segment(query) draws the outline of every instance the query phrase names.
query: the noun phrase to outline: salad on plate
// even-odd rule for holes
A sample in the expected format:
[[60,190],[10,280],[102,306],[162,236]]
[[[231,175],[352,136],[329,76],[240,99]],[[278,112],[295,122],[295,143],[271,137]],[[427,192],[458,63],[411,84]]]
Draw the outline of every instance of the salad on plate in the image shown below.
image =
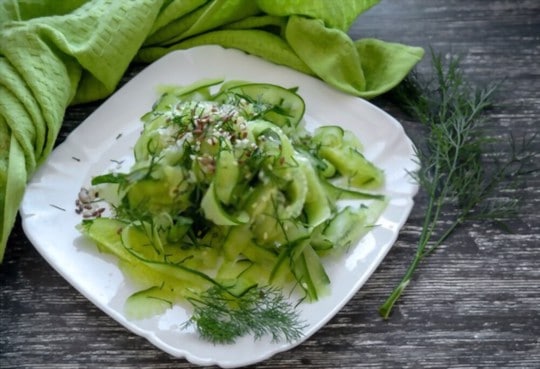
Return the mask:
[[82,189],[76,202],[78,212],[82,217],[78,230],[96,243],[100,250],[116,256],[120,267],[140,288],[126,300],[124,308],[127,317],[137,320],[160,314],[177,304],[191,306],[191,317],[183,326],[194,326],[201,337],[213,343],[232,343],[239,337],[250,334],[257,338],[268,335],[275,341],[293,341],[302,335],[303,322],[296,311],[297,304],[317,301],[329,293],[331,281],[325,269],[325,259],[336,257],[357,244],[359,239],[371,229],[387,204],[387,198],[379,191],[385,181],[384,172],[363,156],[363,144],[353,133],[337,125],[309,127],[304,120],[305,105],[296,88],[286,88],[275,84],[234,80],[204,79],[186,86],[161,86],[161,95],[150,111],[142,116],[143,129],[133,148],[133,163],[127,172],[112,170],[93,177],[88,187]]

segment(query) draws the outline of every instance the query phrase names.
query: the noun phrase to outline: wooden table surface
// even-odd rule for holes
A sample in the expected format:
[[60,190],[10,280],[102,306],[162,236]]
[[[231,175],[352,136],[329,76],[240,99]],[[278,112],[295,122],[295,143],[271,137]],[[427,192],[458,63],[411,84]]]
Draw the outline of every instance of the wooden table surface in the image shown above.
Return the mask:
[[[540,178],[534,173],[529,175],[523,189],[509,194],[524,198],[520,218],[509,222],[512,232],[508,233],[484,223],[473,223],[461,228],[421,266],[389,321],[380,319],[377,309],[399,279],[412,258],[426,203],[425,195],[419,194],[414,208],[395,245],[381,265],[355,297],[321,330],[298,347],[275,356],[253,367],[262,368],[540,368]],[[380,4],[360,17],[350,31],[352,38],[369,37],[432,48],[437,52],[462,56],[462,67],[469,79],[478,84],[505,79],[498,92],[496,105],[488,114],[487,128],[490,136],[501,138],[511,132],[517,137],[529,137],[539,131],[540,99],[540,0],[382,0]],[[157,349],[144,339],[129,332],[83,297],[46,263],[25,236],[18,222],[9,240],[7,253],[0,270],[0,368],[118,368],[141,367],[164,368],[189,368],[196,367],[183,359],[174,358]],[[95,103],[68,109],[59,142],[100,104]],[[421,142],[423,138],[416,122],[409,120],[383,96],[374,102],[401,120],[412,141]],[[496,156],[508,146],[501,144],[494,146],[492,154]],[[132,66],[126,77],[126,81],[140,70],[140,66]],[[534,149],[540,152],[540,136],[534,139]],[[428,70],[427,60],[419,66],[420,72]]]

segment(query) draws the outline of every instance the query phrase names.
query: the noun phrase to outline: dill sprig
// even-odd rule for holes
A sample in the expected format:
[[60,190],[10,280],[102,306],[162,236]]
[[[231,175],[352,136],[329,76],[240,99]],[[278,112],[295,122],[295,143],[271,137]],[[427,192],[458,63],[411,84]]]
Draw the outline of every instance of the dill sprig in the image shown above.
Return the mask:
[[[452,57],[446,62],[432,51],[431,58],[434,77],[430,80],[421,79],[414,71],[393,91],[393,100],[407,113],[426,128],[426,140],[415,149],[420,169],[411,174],[428,197],[423,225],[414,257],[403,277],[380,308],[379,312],[384,319],[388,318],[396,302],[403,293],[420,263],[449,237],[457,227],[470,220],[488,221],[503,225],[505,221],[517,215],[519,210],[518,198],[506,198],[498,195],[522,182],[522,176],[538,169],[531,169],[535,154],[530,151],[534,136],[517,143],[514,137],[510,135],[510,147],[504,158],[493,163],[486,162],[485,147],[495,141],[481,130],[485,110],[492,106],[494,93],[499,85],[495,84],[480,88],[471,85],[465,80],[459,65],[459,57]],[[443,223],[441,217],[444,212],[445,216]]]
[[271,335],[273,343],[284,339],[288,342],[293,342],[302,336],[302,331],[305,326],[300,320],[295,307],[291,305],[277,289],[268,286],[264,287],[253,286],[239,295],[229,293],[227,289],[220,286],[214,286],[196,296],[188,299],[195,310],[185,326],[195,325],[200,336],[205,340],[215,344],[227,344],[234,343],[236,339],[251,333],[256,340],[266,335]]

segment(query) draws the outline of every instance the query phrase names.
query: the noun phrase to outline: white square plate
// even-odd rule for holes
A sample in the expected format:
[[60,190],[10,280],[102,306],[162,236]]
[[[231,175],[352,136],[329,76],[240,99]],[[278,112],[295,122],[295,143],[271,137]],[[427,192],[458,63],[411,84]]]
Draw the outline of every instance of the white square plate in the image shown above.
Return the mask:
[[[377,267],[392,246],[413,205],[413,199],[418,189],[408,173],[417,169],[413,146],[400,124],[393,118],[367,101],[339,92],[317,79],[236,50],[222,48],[218,46],[205,46],[182,51],[172,52],[149,66],[109,98],[58,146],[29,182],[20,210],[25,232],[40,254],[70,283],[92,302],[118,322],[135,333],[145,337],[156,346],[174,356],[183,357],[198,365],[218,365],[222,367],[237,367],[255,363],[301,343],[325,324],[351,299]],[[364,155],[385,171],[386,183],[383,191],[390,199],[388,206],[377,222],[377,226],[339,260],[330,260],[325,266],[332,282],[331,294],[317,302],[299,306],[301,318],[307,323],[302,339],[292,343],[274,343],[265,338],[255,342],[252,337],[245,337],[231,345],[214,345],[200,339],[194,330],[183,330],[179,328],[189,317],[189,310],[176,306],[160,316],[140,321],[128,321],[123,314],[123,302],[135,290],[116,265],[114,258],[100,253],[90,241],[83,238],[74,227],[82,220],[75,212],[75,199],[81,187],[88,187],[91,177],[103,173],[118,163],[131,161],[133,145],[143,127],[139,118],[150,109],[157,96],[156,87],[161,84],[189,84],[201,79],[215,77],[272,83],[287,87],[297,86],[306,103],[306,119],[312,124],[337,124],[354,132],[365,145]]]

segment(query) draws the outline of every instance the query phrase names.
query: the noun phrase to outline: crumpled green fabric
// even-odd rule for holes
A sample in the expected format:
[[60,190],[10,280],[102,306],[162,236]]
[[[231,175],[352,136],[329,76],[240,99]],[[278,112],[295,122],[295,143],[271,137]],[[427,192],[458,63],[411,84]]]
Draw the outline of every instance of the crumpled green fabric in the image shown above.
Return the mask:
[[1,0],[0,5],[0,261],[22,199],[27,181],[52,150],[68,106],[104,98],[113,92],[131,61],[150,62],[173,50],[211,44],[242,50],[322,79],[334,87],[351,94],[368,98],[384,93],[400,82],[423,56],[423,49],[372,39],[351,40],[346,32],[360,14],[376,4],[379,0],[309,0],[133,0],[129,1],[99,0]]

